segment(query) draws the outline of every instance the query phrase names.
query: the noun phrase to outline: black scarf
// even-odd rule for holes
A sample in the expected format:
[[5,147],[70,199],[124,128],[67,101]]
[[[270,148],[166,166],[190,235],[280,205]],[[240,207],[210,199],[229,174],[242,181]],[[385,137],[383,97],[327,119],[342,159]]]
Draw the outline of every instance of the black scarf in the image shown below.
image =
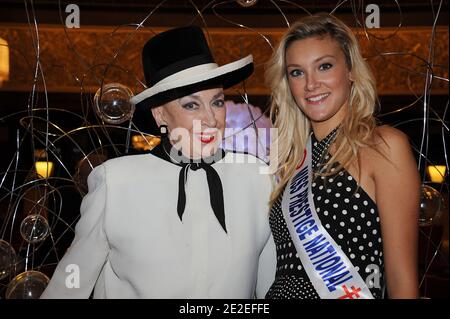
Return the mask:
[[[211,165],[225,157],[225,151],[221,149],[214,155],[208,158],[194,159],[185,158],[180,151],[174,149],[167,137],[163,137],[160,144],[151,151],[151,153],[160,158],[181,167],[179,175],[179,183],[177,210],[179,217],[181,221],[185,209],[186,201],[185,185],[187,180],[189,168],[194,171],[200,169],[204,169],[206,173],[210,197],[210,203],[216,217],[223,229],[227,233],[225,218],[223,194],[223,187],[219,176],[215,169]],[[178,156],[170,156],[170,154],[175,154]]]

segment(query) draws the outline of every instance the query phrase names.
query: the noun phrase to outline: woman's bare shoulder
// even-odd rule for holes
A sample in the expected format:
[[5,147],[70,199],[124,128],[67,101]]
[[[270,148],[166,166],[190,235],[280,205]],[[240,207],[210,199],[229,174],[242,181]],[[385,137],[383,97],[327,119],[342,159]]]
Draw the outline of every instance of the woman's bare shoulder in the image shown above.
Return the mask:
[[389,158],[399,152],[410,151],[410,145],[408,136],[405,133],[398,129],[387,125],[377,126],[374,130],[369,143],[373,147],[363,148],[367,155],[374,156],[377,152],[379,155],[384,154],[381,157]]
[[408,136],[405,133],[398,129],[387,125],[379,126],[374,130],[372,138],[372,147],[365,148],[361,155],[370,163],[373,168],[389,167],[402,165],[402,163],[414,161]]
[[405,133],[398,129],[387,125],[377,126],[374,132],[373,138],[376,145],[381,148],[386,147],[388,148],[409,146],[409,138]]

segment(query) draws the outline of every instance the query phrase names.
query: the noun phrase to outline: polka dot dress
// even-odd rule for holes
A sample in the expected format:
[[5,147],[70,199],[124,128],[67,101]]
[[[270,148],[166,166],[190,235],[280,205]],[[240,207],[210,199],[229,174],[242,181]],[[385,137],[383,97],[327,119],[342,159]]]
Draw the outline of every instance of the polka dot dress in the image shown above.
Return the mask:
[[[383,252],[378,212],[376,205],[372,200],[357,184],[354,178],[346,170],[342,170],[329,176],[318,176],[313,181],[312,188],[314,201],[321,223],[345,253],[368,286],[374,298],[382,298],[383,276],[384,271]],[[277,250],[277,266],[275,280],[266,295],[267,299],[320,299],[305,271],[299,258],[289,233],[281,208],[281,195],[272,206],[269,219]],[[312,136],[312,159],[313,169],[316,173],[321,163],[329,161],[328,147],[334,140],[338,129],[334,129],[326,138],[319,142]]]

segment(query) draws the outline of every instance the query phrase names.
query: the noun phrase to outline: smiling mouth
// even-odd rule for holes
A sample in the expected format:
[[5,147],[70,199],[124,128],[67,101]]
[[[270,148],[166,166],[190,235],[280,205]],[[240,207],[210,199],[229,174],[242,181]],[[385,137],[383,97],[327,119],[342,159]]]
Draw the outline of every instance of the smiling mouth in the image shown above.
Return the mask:
[[215,135],[204,134],[200,134],[198,135],[201,142],[207,144],[213,142],[215,139]]
[[306,98],[305,99],[308,103],[313,104],[319,104],[325,100],[330,94],[331,93],[325,93],[323,94],[317,95],[312,97]]

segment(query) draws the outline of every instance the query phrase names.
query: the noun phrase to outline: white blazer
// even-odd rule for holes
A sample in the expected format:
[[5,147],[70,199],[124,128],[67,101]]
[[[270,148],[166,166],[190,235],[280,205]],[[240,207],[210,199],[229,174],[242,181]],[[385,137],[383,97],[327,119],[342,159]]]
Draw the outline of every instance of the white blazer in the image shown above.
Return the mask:
[[81,217],[75,229],[75,237],[70,247],[58,265],[50,282],[41,298],[89,298],[94,288],[94,298],[244,298],[263,297],[274,280],[276,263],[276,253],[268,222],[268,203],[271,186],[270,176],[258,172],[265,164],[251,155],[228,152],[222,160],[213,164],[222,181],[227,234],[222,228],[216,218],[210,205],[209,192],[205,171],[201,169],[195,171],[189,170],[186,185],[186,205],[182,222],[177,213],[178,179],[181,167],[150,154],[126,156],[110,160],[95,168],[88,178],[89,192],[84,198],[81,205]]

